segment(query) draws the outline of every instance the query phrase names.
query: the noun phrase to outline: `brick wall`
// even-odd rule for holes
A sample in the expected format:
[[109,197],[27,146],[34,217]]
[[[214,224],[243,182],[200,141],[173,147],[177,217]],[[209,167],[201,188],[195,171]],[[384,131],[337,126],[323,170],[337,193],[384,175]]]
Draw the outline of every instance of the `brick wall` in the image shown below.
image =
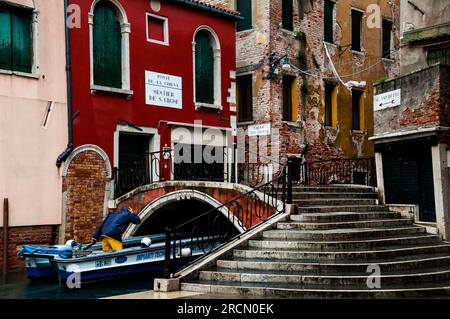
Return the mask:
[[[58,226],[30,226],[25,227],[15,227],[9,228],[8,251],[8,271],[11,272],[20,271],[24,269],[24,263],[18,258],[17,254],[18,252],[24,244],[48,245],[58,243]],[[3,268],[3,228],[0,228],[0,273]]]
[[[360,132],[352,131],[351,106],[351,93],[339,84],[337,124],[335,128],[324,127],[324,77],[333,77],[324,53],[323,34],[324,0],[293,1],[293,12],[294,32],[287,32],[280,27],[282,20],[282,1],[253,0],[253,29],[237,33],[237,59],[238,73],[253,71],[253,115],[255,123],[269,123],[280,132],[280,140],[277,145],[267,145],[269,147],[279,146],[281,160],[292,154],[300,154],[307,144],[310,153],[307,158],[326,159],[337,156],[346,157],[365,157],[373,154],[373,143],[368,141],[368,137],[373,135],[373,83],[385,77],[393,77],[399,73],[399,63],[398,54],[393,54],[393,60],[380,60],[381,29],[366,29],[365,19],[363,25],[362,54],[352,53],[347,46],[351,41],[350,9],[354,7],[364,10],[374,1],[366,0],[341,0],[336,2],[334,46],[328,46],[339,75],[347,75],[344,80],[367,81],[364,114],[365,129]],[[281,57],[287,51],[291,64],[317,75],[301,75],[297,77],[298,105],[298,120],[294,123],[283,123],[282,118],[282,77],[270,80],[265,78],[270,53],[275,52]],[[400,1],[396,0],[389,3],[380,2],[382,16],[391,18],[394,22],[394,33],[393,40],[394,46],[398,46],[400,25]],[[231,7],[233,0],[205,0],[210,3],[227,4]],[[300,17],[299,3],[304,6]],[[280,68],[280,74],[287,73]],[[294,75],[293,71],[286,74]]]
[[450,103],[448,98],[450,86],[448,76],[450,67],[440,66],[435,66],[377,85],[377,94],[388,92],[401,88],[401,105],[399,106],[388,108],[375,112],[375,133],[378,135],[395,132],[401,130],[409,130],[424,127],[444,125],[448,125],[450,117]]
[[79,242],[90,242],[93,233],[98,225],[102,222],[104,214],[105,195],[107,179],[107,174],[105,166],[105,162],[99,154],[93,151],[86,151],[77,155],[70,165],[66,177],[63,178],[63,191],[65,194],[65,240],[73,239]]

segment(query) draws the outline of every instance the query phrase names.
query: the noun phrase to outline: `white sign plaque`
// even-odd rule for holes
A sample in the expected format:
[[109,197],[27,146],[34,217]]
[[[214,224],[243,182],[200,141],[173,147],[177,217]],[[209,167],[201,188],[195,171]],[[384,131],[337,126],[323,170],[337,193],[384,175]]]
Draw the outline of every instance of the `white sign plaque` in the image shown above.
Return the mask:
[[379,111],[384,109],[401,105],[401,89],[397,89],[399,90],[392,91],[377,95],[375,95],[374,100],[374,111]]
[[182,78],[177,76],[149,71],[145,71],[146,99],[146,104],[151,105],[182,109]]
[[254,125],[248,126],[248,136],[264,136],[271,135],[271,126],[269,122],[268,124],[264,124]]

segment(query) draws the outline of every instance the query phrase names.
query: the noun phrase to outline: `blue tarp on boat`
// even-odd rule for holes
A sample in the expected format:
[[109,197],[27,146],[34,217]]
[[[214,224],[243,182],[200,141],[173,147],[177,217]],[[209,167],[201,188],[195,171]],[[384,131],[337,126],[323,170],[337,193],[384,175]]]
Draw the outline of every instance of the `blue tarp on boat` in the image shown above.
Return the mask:
[[22,249],[19,253],[20,254],[17,255],[22,256],[25,254],[35,254],[50,255],[59,256],[60,258],[67,259],[72,258],[73,254],[73,252],[72,247],[64,245],[65,246],[58,246],[46,247],[38,246],[24,245]]

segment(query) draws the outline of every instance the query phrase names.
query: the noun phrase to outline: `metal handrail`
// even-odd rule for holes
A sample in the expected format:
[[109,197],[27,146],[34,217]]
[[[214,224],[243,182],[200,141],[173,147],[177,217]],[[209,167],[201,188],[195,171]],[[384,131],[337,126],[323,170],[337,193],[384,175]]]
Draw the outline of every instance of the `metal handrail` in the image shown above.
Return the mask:
[[373,157],[367,157],[363,158],[338,158],[324,161],[304,162],[295,167],[293,175],[294,183],[298,184],[307,185],[345,184],[356,184],[370,186],[375,186],[376,184],[375,161]]
[[[288,162],[283,167],[279,175],[271,181],[254,188],[250,191],[235,198],[171,229],[166,228],[166,249],[164,267],[165,276],[168,278],[170,274],[171,262],[181,257],[174,254],[172,248],[177,246],[177,241],[180,241],[180,252],[181,250],[181,238],[177,238],[173,235],[191,225],[190,248],[191,254],[195,247],[202,250],[205,254],[210,253],[220,248],[237,237],[241,236],[275,216],[285,212],[287,203],[291,203],[292,195],[292,184],[289,177]],[[241,233],[234,235],[231,228],[235,227],[235,222],[246,230]],[[224,223],[221,219],[222,209],[227,209],[227,217],[228,223]],[[206,221],[207,222],[205,234],[200,234],[200,229],[199,224]],[[210,238],[210,240],[195,243],[194,238]],[[276,184],[281,181],[281,194]],[[217,235],[224,240],[217,244]],[[280,207],[278,196],[281,195],[282,206]],[[254,218],[260,219],[258,223],[253,223]],[[215,233],[223,230],[226,230],[225,234]],[[247,205],[246,210],[242,205],[246,203]],[[262,193],[262,197],[258,193]]]

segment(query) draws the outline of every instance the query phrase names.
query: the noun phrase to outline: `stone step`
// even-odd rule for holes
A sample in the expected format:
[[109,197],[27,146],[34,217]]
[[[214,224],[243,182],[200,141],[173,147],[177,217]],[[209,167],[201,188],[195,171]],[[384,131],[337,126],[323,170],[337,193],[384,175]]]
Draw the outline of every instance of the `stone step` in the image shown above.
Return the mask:
[[417,234],[422,234],[426,232],[426,228],[419,226],[408,226],[404,227],[378,228],[331,229],[327,230],[287,230],[289,231],[281,230],[274,230],[264,231],[261,238],[284,240],[298,240],[321,241],[344,240],[367,239],[383,238],[389,236],[391,237],[396,235]]
[[359,221],[345,222],[323,223],[303,222],[305,223],[297,222],[283,222],[277,224],[277,229],[284,230],[301,229],[305,230],[324,229],[332,229],[355,228],[384,227],[412,225],[413,219],[381,219],[379,220],[373,220]]
[[440,243],[439,241],[440,237],[436,235],[423,234],[425,235],[410,236],[410,235],[401,237],[397,236],[390,238],[375,239],[354,241],[331,241],[327,242],[307,241],[297,241],[275,240],[249,240],[248,245],[249,248],[266,249],[306,249],[323,251],[337,249],[343,250],[352,249],[368,249],[378,247],[393,246],[395,245],[402,246]]
[[337,212],[317,213],[306,213],[294,214],[290,216],[290,220],[297,222],[314,222],[318,223],[321,222],[325,223],[340,222],[361,221],[365,220],[382,219],[398,219],[402,217],[400,213],[394,212],[381,211],[365,212],[343,212],[335,211]]
[[442,282],[437,286],[433,283],[417,285],[411,285],[407,288],[400,286],[389,287],[378,289],[369,289],[367,287],[329,287],[331,288],[310,286],[309,288],[307,285],[301,286],[293,284],[273,284],[267,288],[263,283],[248,283],[244,284],[228,282],[215,284],[207,281],[197,281],[195,282],[181,283],[181,290],[212,294],[233,295],[239,296],[242,298],[250,297],[269,298],[365,298],[395,298],[446,297],[450,295],[450,282]]
[[409,256],[425,254],[450,253],[450,244],[441,244],[439,245],[432,245],[394,248],[374,250],[332,251],[309,251],[287,250],[276,250],[266,249],[262,250],[254,249],[235,249],[233,252],[233,257],[240,258],[248,258],[267,259],[278,260],[282,259],[291,260],[299,259],[314,260],[379,260],[404,256]]
[[293,200],[308,199],[316,199],[339,198],[356,198],[354,199],[361,198],[374,199],[378,199],[378,194],[373,192],[374,193],[366,192],[332,192],[328,193],[324,192],[293,192]]
[[232,260],[217,260],[217,267],[224,269],[238,270],[271,271],[283,271],[287,272],[296,271],[306,271],[310,273],[319,273],[323,274],[332,273],[366,272],[369,266],[375,263],[380,266],[381,272],[388,272],[414,270],[416,269],[437,267],[450,266],[450,254],[441,254],[414,256],[407,256],[399,257],[394,260],[374,260],[369,262],[353,261],[335,261],[325,260],[321,261],[313,260],[280,260],[262,259],[248,258],[244,259],[240,258],[236,258]]
[[322,193],[346,193],[344,192],[351,193],[375,193],[376,189],[372,187],[353,185],[345,185],[323,186],[297,186],[293,185],[293,193],[303,193],[307,192]]
[[305,206],[299,207],[299,213],[310,213],[331,212],[373,212],[382,211],[386,212],[387,208],[382,205],[341,205],[325,205],[321,206]]
[[222,282],[236,282],[241,283],[264,282],[269,286],[274,283],[284,283],[289,284],[310,285],[345,286],[362,286],[375,280],[379,280],[380,285],[393,285],[397,284],[404,285],[450,280],[450,265],[446,267],[419,269],[414,271],[385,273],[381,272],[368,279],[374,273],[373,270],[366,272],[358,272],[339,274],[316,274],[305,272],[298,272],[292,271],[288,272],[274,271],[273,272],[261,271],[257,272],[245,270],[238,270],[220,269],[201,271],[199,275],[199,280],[203,281]]
[[378,201],[377,199],[368,199],[360,198],[362,199],[354,198],[345,198],[341,199],[337,198],[330,198],[328,199],[309,199],[293,200],[294,204],[297,204],[302,210],[305,205],[306,207],[313,206],[342,206],[363,205],[377,205]]

